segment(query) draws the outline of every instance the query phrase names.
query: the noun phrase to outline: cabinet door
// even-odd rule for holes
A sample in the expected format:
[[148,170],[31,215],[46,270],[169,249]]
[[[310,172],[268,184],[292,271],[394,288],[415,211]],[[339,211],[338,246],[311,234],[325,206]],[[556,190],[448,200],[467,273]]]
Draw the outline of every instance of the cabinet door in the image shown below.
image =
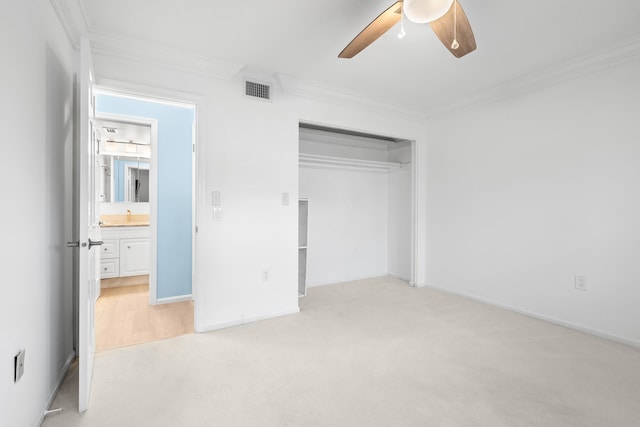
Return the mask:
[[150,244],[149,239],[143,238],[137,239],[120,239],[120,276],[128,276],[149,274],[150,258]]

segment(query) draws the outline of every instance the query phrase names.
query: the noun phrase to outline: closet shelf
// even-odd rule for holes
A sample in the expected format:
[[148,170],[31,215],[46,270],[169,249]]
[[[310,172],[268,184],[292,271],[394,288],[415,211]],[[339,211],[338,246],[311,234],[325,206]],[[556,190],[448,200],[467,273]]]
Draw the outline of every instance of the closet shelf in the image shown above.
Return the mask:
[[299,164],[303,166],[332,167],[362,169],[376,171],[390,171],[408,169],[409,165],[401,163],[356,159],[309,154],[299,153]]

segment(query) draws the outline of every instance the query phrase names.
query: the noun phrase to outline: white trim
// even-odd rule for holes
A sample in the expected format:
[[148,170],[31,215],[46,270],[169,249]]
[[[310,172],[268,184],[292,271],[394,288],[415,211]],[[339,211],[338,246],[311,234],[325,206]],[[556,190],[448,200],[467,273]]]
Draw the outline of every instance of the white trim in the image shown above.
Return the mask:
[[193,299],[192,294],[186,294],[188,295],[183,295],[179,296],[163,298],[159,298],[156,300],[156,304],[158,305],[175,303],[179,302],[192,301]]
[[406,284],[410,284],[411,280],[408,278],[404,277],[394,274],[388,273],[388,277],[389,277],[408,283]]
[[299,156],[299,167],[312,167],[335,168],[357,170],[363,170],[377,172],[388,172],[398,170],[405,170],[409,166],[401,163],[357,159],[300,153]]
[[118,58],[147,65],[151,65],[168,69],[187,72],[214,78],[229,80],[235,76],[242,70],[243,66],[189,53],[176,49],[171,49],[155,43],[151,43],[102,31],[94,30],[89,33],[94,53],[107,58]]
[[429,122],[447,115],[477,108],[487,104],[529,92],[576,78],[581,76],[610,68],[634,60],[640,59],[640,36],[636,36],[594,51],[582,56],[572,58],[560,63],[556,63],[544,68],[530,72],[515,78],[503,81],[492,87],[463,96],[460,100],[436,109],[432,109],[426,113],[426,121]]
[[[320,143],[354,147],[381,151],[386,152],[394,150],[400,150],[407,147],[410,141],[394,142],[376,138],[345,134],[341,134],[339,128],[334,132],[327,130],[322,131],[299,127],[299,140],[314,143]],[[303,125],[307,122],[301,122]]]
[[245,324],[254,322],[283,316],[287,315],[298,314],[300,311],[299,307],[288,310],[277,312],[256,316],[246,317],[242,316],[241,318],[233,320],[218,322],[213,324],[207,325],[201,330],[195,330],[198,332],[206,332]]
[[398,105],[394,105],[389,102],[382,99],[375,99],[366,94],[354,92],[342,87],[334,86],[328,84],[306,80],[286,74],[278,73],[274,77],[279,83],[284,93],[291,95],[309,99],[316,101],[324,101],[330,103],[384,114],[389,116],[417,121],[426,123],[424,113]]
[[343,279],[339,279],[339,281],[335,281],[319,283],[310,285],[307,282],[307,289],[311,288],[327,286],[340,284],[340,285],[349,283],[386,277],[393,277],[386,272],[380,272],[382,273],[372,275],[360,276],[352,276],[348,278]]
[[149,206],[150,214],[149,218],[150,234],[149,233],[150,241],[149,288],[149,304],[154,306],[157,302],[157,252],[158,230],[158,135],[158,122],[155,118],[151,130],[151,149],[149,185]]
[[634,347],[640,348],[640,341],[630,339],[602,332],[594,329],[588,328],[549,316],[517,308],[509,305],[503,304],[464,292],[450,289],[434,285],[425,285],[426,288],[432,289],[459,296],[483,303],[492,306],[537,319],[584,333]]
[[90,33],[92,29],[89,24],[85,11],[80,1],[76,0],[72,1],[58,0],[50,0],[50,3],[71,45],[75,49],[79,49],[81,36]]
[[75,352],[71,352],[68,356],[63,366],[58,375],[56,385],[52,392],[51,392],[41,416],[38,420],[34,425],[34,427],[41,426],[45,419],[45,414],[52,404],[66,377],[71,365],[75,359],[76,355]]
[[426,157],[426,145],[414,140],[411,145],[412,155],[411,171],[412,175],[411,182],[412,201],[411,218],[411,277],[410,286],[419,287],[425,286],[427,273],[426,265],[427,253],[427,232],[426,228],[427,220],[427,193],[426,188],[427,184]]
[[[143,94],[138,92],[120,89],[115,89],[107,88],[107,84],[102,84],[95,88],[94,93],[97,94],[105,95],[145,102],[151,102],[157,104],[172,106],[182,108],[193,108],[195,104],[187,102],[177,101],[172,98],[175,95],[171,95],[171,99],[148,95]],[[112,84],[118,84],[118,82],[114,82],[108,79],[103,79],[102,82],[112,82]]]
[[[207,157],[203,154],[206,149],[206,144],[198,143],[206,140],[206,121],[200,118],[206,117],[206,97],[201,95],[172,90],[164,88],[122,81],[115,79],[100,79],[99,91],[104,91],[121,96],[127,96],[139,99],[172,105],[195,108],[196,126],[196,181],[192,183],[195,189],[196,195],[194,202],[198,210],[206,208],[205,169],[201,163]],[[204,319],[201,304],[198,304],[197,288],[198,284],[197,241],[196,242],[196,251],[192,254],[195,266],[194,281],[192,285],[192,297],[194,301],[194,327],[197,332],[204,330],[203,325]],[[200,214],[196,213],[196,218],[202,218]]]
[[197,108],[194,104],[194,116],[192,126],[192,196],[192,225],[191,229],[192,237],[192,260],[191,295],[192,301],[195,301],[196,262],[196,254],[197,246],[196,242],[197,236],[197,221],[198,217],[197,212],[197,206],[196,202],[197,198],[197,190],[196,185],[198,173],[198,164],[197,123]]

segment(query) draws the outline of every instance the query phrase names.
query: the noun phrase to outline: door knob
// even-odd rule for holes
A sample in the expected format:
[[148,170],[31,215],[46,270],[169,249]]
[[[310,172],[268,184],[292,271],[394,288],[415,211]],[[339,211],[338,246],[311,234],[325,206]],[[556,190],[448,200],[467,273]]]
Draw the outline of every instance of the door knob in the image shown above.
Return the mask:
[[93,246],[99,246],[103,245],[104,242],[102,241],[92,241],[89,237],[88,241],[88,245],[90,250]]
[[90,239],[88,239],[88,243],[89,244],[85,243],[80,244],[79,241],[66,242],[66,246],[69,247],[89,247],[89,249],[94,246],[98,246],[103,245],[104,241],[93,241]]

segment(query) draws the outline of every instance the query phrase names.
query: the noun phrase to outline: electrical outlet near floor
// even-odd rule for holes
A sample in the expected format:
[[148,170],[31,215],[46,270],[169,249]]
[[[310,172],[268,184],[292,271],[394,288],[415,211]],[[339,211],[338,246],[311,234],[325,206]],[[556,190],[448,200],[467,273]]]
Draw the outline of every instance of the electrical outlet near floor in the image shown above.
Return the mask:
[[263,269],[262,272],[261,277],[262,275],[262,282],[265,283],[270,281],[271,275],[270,270],[268,269]]
[[24,368],[25,354],[26,350],[21,350],[19,353],[14,356],[14,383],[18,382],[20,380],[24,373]]
[[574,283],[575,289],[579,290],[586,291],[588,290],[586,280],[586,276],[580,275],[575,275],[574,278]]

